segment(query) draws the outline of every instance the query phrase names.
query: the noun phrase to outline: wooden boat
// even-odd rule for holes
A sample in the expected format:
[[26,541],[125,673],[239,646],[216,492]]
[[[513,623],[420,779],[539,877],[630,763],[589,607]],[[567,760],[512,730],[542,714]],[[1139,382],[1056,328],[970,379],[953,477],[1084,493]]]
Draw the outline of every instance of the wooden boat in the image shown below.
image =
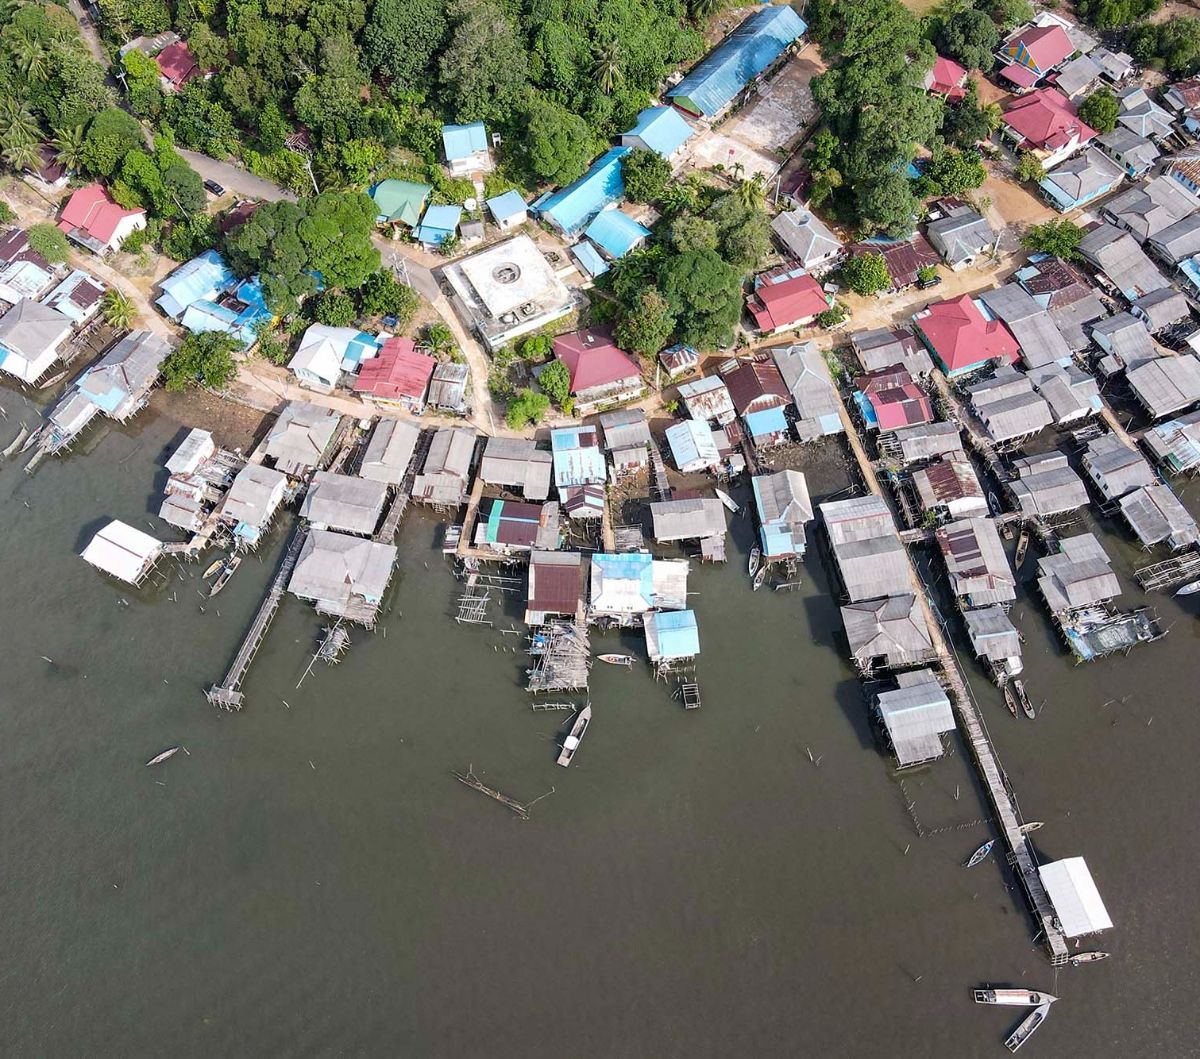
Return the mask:
[[1018,716],[1017,710],[1018,706],[1016,695],[1012,688],[1011,681],[1007,681],[1002,685],[1004,702],[1011,715],[1015,718]]
[[760,566],[754,577],[752,584],[753,591],[757,591],[764,583],[768,572],[766,566]]
[[1029,543],[1029,531],[1024,527],[1022,527],[1016,550],[1015,559],[1015,569],[1019,571],[1023,563]]
[[748,573],[752,578],[757,573],[761,560],[761,550],[756,546],[751,549],[748,561]]
[[1037,1007],[1051,1004],[1058,999],[1052,995],[1041,991],[1017,988],[980,988],[972,990],[975,1003],[982,1004]]
[[976,850],[967,861],[964,866],[968,868],[976,866],[985,859],[990,854],[995,843],[994,839],[987,841]]
[[202,579],[207,579],[217,572],[224,564],[224,559],[217,559],[207,568],[202,575]]
[[156,755],[146,762],[147,767],[156,765],[165,761],[174,756],[182,748],[179,746],[175,746],[167,749]]
[[1110,954],[1106,952],[1094,951],[1078,953],[1071,957],[1070,961],[1073,966],[1079,966],[1088,963],[1101,961],[1108,958]]
[[1185,596],[1200,592],[1200,579],[1199,579],[1183,585],[1175,591],[1174,596]]
[[729,511],[734,514],[739,514],[740,508],[736,503],[727,493],[720,489],[715,489],[715,494]]
[[241,563],[242,559],[242,555],[232,555],[225,563],[223,568],[210,588],[209,599],[217,594],[226,586]]
[[11,443],[0,453],[0,457],[7,458],[17,452],[23,445],[29,435],[29,429],[23,425],[17,435]]
[[1019,679],[1015,679],[1012,683],[1016,697],[1023,712],[1030,719],[1036,719],[1036,714],[1028,698],[1023,681]]
[[598,656],[599,660],[608,664],[630,667],[633,665],[634,660],[632,656],[614,653],[606,653]]
[[1030,821],[1019,826],[1019,831],[1022,835],[1031,833],[1039,829],[1044,826],[1044,822],[1038,821]]
[[1044,1021],[1048,1014],[1049,1003],[1038,1007],[1028,1015],[1005,1041],[1005,1047],[1011,1052],[1015,1052],[1028,1040]]
[[563,743],[560,754],[557,759],[557,764],[563,767],[569,766],[590,722],[591,714],[591,708],[589,704],[580,711]]

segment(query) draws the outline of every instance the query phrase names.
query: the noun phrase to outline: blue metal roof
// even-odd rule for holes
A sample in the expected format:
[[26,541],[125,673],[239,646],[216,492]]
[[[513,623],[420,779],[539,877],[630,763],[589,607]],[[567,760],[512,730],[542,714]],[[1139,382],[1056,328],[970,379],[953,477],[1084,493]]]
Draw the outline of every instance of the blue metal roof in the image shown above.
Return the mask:
[[694,610],[687,609],[678,611],[662,611],[653,613],[650,619],[657,634],[659,653],[663,659],[690,658],[697,656],[700,652],[697,620]]
[[593,570],[599,572],[603,578],[618,581],[638,581],[640,594],[647,605],[652,605],[654,598],[653,569],[653,558],[648,552],[618,554],[604,553],[594,554],[591,559]]
[[453,161],[468,158],[474,153],[488,150],[488,141],[485,126],[481,121],[464,125],[447,124],[442,127],[442,136],[445,155],[448,161]]
[[759,437],[779,432],[786,432],[788,428],[786,416],[783,407],[775,407],[746,414],[743,418],[748,431],[752,437]]
[[852,395],[855,402],[864,420],[865,424],[868,428],[878,428],[878,417],[875,409],[867,395],[860,391],[855,390]]
[[720,456],[712,431],[706,422],[689,419],[673,425],[666,430],[665,436],[677,467],[683,469],[698,461],[703,462],[707,467],[719,462]]
[[585,234],[590,240],[615,259],[622,258],[650,236],[649,230],[618,209],[605,209],[586,227]]
[[515,216],[527,210],[527,204],[518,191],[510,190],[485,201],[487,206],[493,217],[497,221],[505,220]]
[[[595,428],[574,426],[552,430],[551,437],[555,483],[558,488],[604,482],[607,476],[604,458],[596,442]],[[581,438],[586,433],[586,439]]]
[[162,292],[156,302],[171,319],[179,320],[187,308],[196,301],[214,296],[223,292],[236,282],[236,277],[217,250],[209,250],[184,264],[160,282]]
[[541,215],[549,219],[567,234],[575,234],[606,206],[625,196],[621,160],[632,148],[616,145],[596,160],[585,175],[572,184],[539,201],[538,210]]
[[744,21],[694,68],[669,94],[673,102],[687,110],[709,117],[719,114],[747,84],[769,67],[789,45],[805,32],[807,25],[789,6],[771,6],[758,11]]
[[668,157],[687,141],[695,132],[678,111],[668,106],[646,108],[639,114],[637,124],[623,136],[637,137],[651,150],[663,157]]
[[355,371],[360,366],[362,361],[377,356],[382,344],[382,339],[360,331],[347,344],[343,354],[341,366],[344,371]]
[[609,266],[592,243],[585,239],[573,245],[571,249],[585,269],[594,278],[600,276],[609,270]]
[[415,230],[415,236],[421,243],[438,245],[456,233],[463,209],[455,205],[437,205],[428,207],[420,224]]

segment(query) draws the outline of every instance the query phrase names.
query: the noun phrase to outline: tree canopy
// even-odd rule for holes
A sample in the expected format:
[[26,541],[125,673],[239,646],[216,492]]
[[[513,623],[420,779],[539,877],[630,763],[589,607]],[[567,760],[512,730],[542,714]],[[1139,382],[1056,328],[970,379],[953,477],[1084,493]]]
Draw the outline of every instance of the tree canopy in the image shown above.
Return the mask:
[[1078,115],[1081,120],[1101,133],[1108,133],[1115,128],[1120,111],[1120,105],[1114,93],[1109,88],[1101,88],[1088,96],[1078,107]]
[[1064,260],[1071,260],[1077,258],[1077,249],[1085,234],[1085,230],[1066,218],[1052,220],[1031,227],[1022,239],[1022,245],[1031,251],[1047,253]]
[[183,390],[192,385],[200,385],[216,389],[223,389],[237,375],[237,365],[232,353],[240,347],[237,340],[224,332],[212,331],[186,334],[178,348],[172,351],[165,360],[162,368],[166,389],[173,391]]

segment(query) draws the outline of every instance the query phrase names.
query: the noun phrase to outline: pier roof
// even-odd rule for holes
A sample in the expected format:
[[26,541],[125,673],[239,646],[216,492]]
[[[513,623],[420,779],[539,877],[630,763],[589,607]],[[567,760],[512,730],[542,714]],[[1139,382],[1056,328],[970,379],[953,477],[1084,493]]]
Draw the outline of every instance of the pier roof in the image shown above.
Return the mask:
[[596,553],[591,560],[590,606],[593,613],[603,616],[627,617],[655,609],[683,609],[686,605],[688,564],[687,560],[656,560],[647,552],[631,553]]
[[720,462],[719,450],[711,428],[706,420],[688,419],[674,424],[666,430],[665,437],[677,468],[682,472],[687,473],[704,468],[715,468]]
[[976,656],[998,662],[1021,656],[1020,636],[1006,612],[999,605],[985,608],[966,610],[963,614],[969,638]]
[[223,503],[222,512],[225,517],[239,524],[256,530],[264,527],[280,504],[287,486],[287,476],[280,471],[258,464],[249,463],[237,473]]
[[806,524],[813,519],[813,509],[804,473],[790,469],[786,469],[772,474],[755,476],[752,480],[752,488],[760,526],[760,538],[763,554],[768,560],[803,555],[806,549]]
[[551,437],[555,486],[560,489],[571,486],[602,483],[607,479],[604,459],[599,447],[598,434],[596,426],[569,426],[552,430]]
[[1114,434],[1107,434],[1088,442],[1082,461],[1085,471],[1104,496],[1117,499],[1139,486],[1152,485],[1158,480],[1151,466],[1139,452],[1126,444]]
[[1174,550],[1196,543],[1200,538],[1200,532],[1194,519],[1167,485],[1159,483],[1142,487],[1122,497],[1119,502],[1122,513],[1141,543],[1147,547],[1165,542]]
[[76,385],[79,391],[111,417],[122,420],[141,407],[143,398],[159,378],[162,363],[172,350],[165,339],[147,330],[138,330],[127,334],[98,361],[81,375]]
[[1178,473],[1192,470],[1200,464],[1200,410],[1149,428],[1143,436],[1143,442],[1155,459],[1172,471]]
[[1075,857],[1040,865],[1038,871],[1066,936],[1072,938],[1110,929],[1113,925],[1083,857]]
[[885,502],[877,496],[867,496],[847,500],[823,503],[819,508],[832,544],[835,559],[850,602],[911,592],[911,573],[907,554],[896,533],[895,522]]
[[216,450],[211,432],[194,427],[185,437],[166,462],[166,469],[172,474],[186,474],[193,471]]
[[894,431],[893,436],[900,449],[902,461],[907,465],[936,456],[947,456],[962,457],[964,453],[958,425],[948,422],[936,422],[902,428]]
[[1135,395],[1154,419],[1185,409],[1200,399],[1200,360],[1192,354],[1160,357],[1143,363],[1127,371],[1126,378]]

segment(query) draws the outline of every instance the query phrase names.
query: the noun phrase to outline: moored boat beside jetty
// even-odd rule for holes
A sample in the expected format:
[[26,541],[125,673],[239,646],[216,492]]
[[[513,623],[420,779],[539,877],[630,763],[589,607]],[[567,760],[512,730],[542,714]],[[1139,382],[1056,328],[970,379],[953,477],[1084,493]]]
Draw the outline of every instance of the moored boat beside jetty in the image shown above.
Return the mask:
[[973,989],[973,996],[975,1003],[980,1004],[1036,1007],[1056,1002],[1057,997],[1041,991],[1015,988],[985,988]]
[[591,716],[591,708],[588,704],[579,713],[575,719],[570,731],[565,738],[559,755],[557,759],[557,764],[563,767],[569,766],[589,725]]
[[973,853],[964,866],[969,868],[977,865],[985,859],[991,852],[995,843],[994,839],[984,843]]
[[1044,1022],[1050,1009],[1048,1003],[1038,1007],[1027,1016],[1005,1041],[1005,1047],[1011,1052],[1017,1051],[1033,1034]]

